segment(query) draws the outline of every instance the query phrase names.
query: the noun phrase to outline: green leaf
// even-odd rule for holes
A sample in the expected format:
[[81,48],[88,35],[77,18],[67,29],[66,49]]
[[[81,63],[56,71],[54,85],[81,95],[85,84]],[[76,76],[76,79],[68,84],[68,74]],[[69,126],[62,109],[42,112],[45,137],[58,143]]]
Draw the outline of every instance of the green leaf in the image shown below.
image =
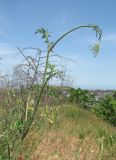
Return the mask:
[[39,29],[35,32],[35,34],[39,34],[37,33],[41,34],[43,39],[45,39],[45,43],[49,43],[49,41],[50,33],[46,30],[48,29],[41,28]]
[[90,46],[90,51],[92,51],[92,52],[95,56],[96,57],[99,53],[100,47],[99,43],[96,43],[92,46]]

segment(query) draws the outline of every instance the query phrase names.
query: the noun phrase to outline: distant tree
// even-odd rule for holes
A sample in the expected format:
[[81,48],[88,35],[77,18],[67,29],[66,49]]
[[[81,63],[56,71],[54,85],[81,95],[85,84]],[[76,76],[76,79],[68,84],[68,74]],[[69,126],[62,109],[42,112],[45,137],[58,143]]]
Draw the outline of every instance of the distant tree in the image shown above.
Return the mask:
[[81,104],[84,106],[82,107],[88,108],[94,104],[95,100],[95,96],[93,94],[92,95],[90,91],[79,88],[77,89],[71,88],[70,94],[70,98],[71,102],[74,102],[76,104]]

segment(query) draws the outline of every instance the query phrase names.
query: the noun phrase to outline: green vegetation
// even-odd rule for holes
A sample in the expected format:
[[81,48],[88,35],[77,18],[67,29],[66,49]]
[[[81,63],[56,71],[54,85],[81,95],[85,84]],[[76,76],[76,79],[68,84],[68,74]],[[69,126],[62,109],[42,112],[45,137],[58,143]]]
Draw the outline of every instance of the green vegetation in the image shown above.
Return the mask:
[[94,115],[90,112],[84,109],[77,106],[71,105],[64,105],[64,107],[59,106],[55,107],[52,107],[40,108],[33,125],[32,126],[30,132],[24,141],[23,146],[23,147],[20,153],[20,157],[22,157],[25,159],[33,159],[43,160],[52,159],[50,160],[59,159],[64,160],[71,159],[75,160],[80,159],[84,159],[86,158],[87,160],[92,159],[99,160],[97,159],[105,160],[103,159],[112,160],[110,159],[115,160],[116,152],[115,154],[116,146],[116,132],[115,128],[106,123]]
[[80,89],[77,89],[71,88],[70,95],[70,101],[74,103],[75,104],[80,104],[84,107],[89,109],[91,106],[92,108],[92,106],[95,102],[95,95],[91,93],[91,92],[87,90],[83,90],[79,88]]
[[116,126],[116,99],[112,96],[107,96],[97,104],[98,105],[94,107],[94,110],[97,115],[103,118],[103,120],[105,120]]
[[70,101],[74,103],[72,104],[78,104],[87,109],[88,109],[104,120],[110,123],[115,126],[116,126],[116,102],[115,93],[113,94],[107,95],[98,101],[95,100],[95,94],[94,94],[90,91],[86,90],[78,89],[71,88],[70,95]]

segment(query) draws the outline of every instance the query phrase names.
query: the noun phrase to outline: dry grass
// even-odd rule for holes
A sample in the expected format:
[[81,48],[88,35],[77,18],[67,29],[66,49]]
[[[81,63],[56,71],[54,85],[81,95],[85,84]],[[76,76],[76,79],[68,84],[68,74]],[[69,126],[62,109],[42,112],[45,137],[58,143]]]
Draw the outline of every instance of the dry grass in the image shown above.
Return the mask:
[[[47,123],[47,125],[43,125],[43,130],[38,129],[37,127],[33,128],[33,130],[26,140],[24,150],[25,154],[24,155],[24,159],[31,160],[115,160],[116,154],[115,152],[116,148],[116,143],[114,142],[110,146],[106,145],[104,140],[104,144],[101,149],[102,140],[106,135],[112,137],[112,136],[116,136],[116,129],[110,125],[102,121],[91,113],[82,109],[71,107],[66,107],[62,108],[58,108],[58,115],[57,119],[54,123],[54,125],[52,124]],[[109,139],[106,139],[108,143],[109,143]],[[116,140],[115,138],[114,141]]]
[[76,148],[77,143],[78,145],[78,140],[74,137],[69,136],[65,136],[62,132],[51,132],[43,136],[43,138],[40,145],[38,146],[36,150],[33,154],[31,159],[39,159],[43,160],[48,159],[52,160],[59,159],[63,160],[64,158],[64,160],[68,159],[72,160],[74,159],[74,155],[73,154]]
[[88,138],[88,137],[84,139],[80,139],[74,136],[68,135],[63,134],[63,132],[51,132],[49,133],[44,135],[41,141],[40,145],[38,145],[35,151],[32,155],[30,159],[33,160],[78,160],[76,159],[85,160],[83,159],[90,160],[95,160],[96,158],[99,154],[99,147],[96,143],[95,140]]

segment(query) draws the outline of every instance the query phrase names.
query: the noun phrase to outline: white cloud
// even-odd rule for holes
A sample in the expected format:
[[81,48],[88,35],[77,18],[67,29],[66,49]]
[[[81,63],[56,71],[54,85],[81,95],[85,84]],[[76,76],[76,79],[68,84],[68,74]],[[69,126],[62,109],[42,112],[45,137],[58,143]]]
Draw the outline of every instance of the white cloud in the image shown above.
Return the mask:
[[4,38],[8,37],[8,35],[4,30],[0,28],[0,37],[4,37]]
[[112,41],[116,40],[116,33],[112,34],[111,34],[103,36],[103,40],[106,41]]
[[6,18],[0,15],[0,24],[7,26],[8,24],[7,20],[5,19]]
[[5,73],[9,73],[15,65],[19,64],[21,59],[20,59],[19,55],[17,58],[17,49],[11,45],[9,44],[4,43],[0,43],[0,59],[1,57],[0,64],[0,70],[4,71]]
[[16,54],[16,48],[15,50],[12,46],[11,48],[11,45],[4,43],[0,43],[0,56],[3,57],[1,56],[5,57],[3,56],[9,56],[14,55],[15,52]]
[[[106,34],[104,35],[103,33],[102,40],[102,42],[101,40],[102,44],[115,45],[116,45],[116,33],[109,33],[111,34]],[[81,37],[80,40],[81,41],[86,43],[93,44],[97,42],[97,39],[93,36],[89,36],[91,37]]]
[[102,41],[105,43],[108,42],[110,44],[116,45],[116,33],[110,33],[112,34],[108,34],[102,37]]
[[62,11],[58,13],[58,17],[55,19],[55,23],[58,25],[65,25],[69,22],[68,21],[67,13],[63,11]]
[[60,24],[61,25],[65,25],[67,22],[67,18],[65,17],[60,17],[60,18],[55,20],[55,23],[59,25]]
[[0,37],[5,37],[6,38],[8,36],[7,31],[6,31],[9,26],[9,24],[5,18],[6,17],[4,17],[0,15]]

